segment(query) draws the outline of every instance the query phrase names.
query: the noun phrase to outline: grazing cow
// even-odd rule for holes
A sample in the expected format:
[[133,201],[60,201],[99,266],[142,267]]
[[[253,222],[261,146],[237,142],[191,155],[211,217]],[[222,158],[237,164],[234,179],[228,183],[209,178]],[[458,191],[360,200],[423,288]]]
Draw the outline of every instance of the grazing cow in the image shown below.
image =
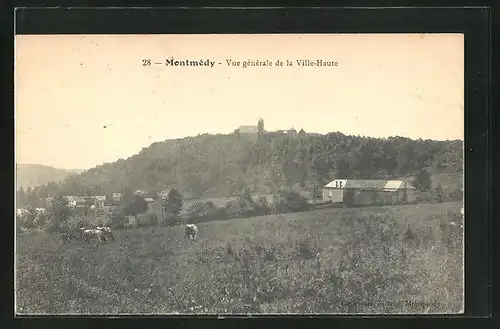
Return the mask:
[[193,224],[186,224],[181,226],[184,228],[185,238],[187,240],[188,240],[192,241],[196,239],[198,232],[198,228]]
[[96,229],[101,231],[102,233],[102,237],[104,238],[105,242],[108,242],[111,238],[111,240],[115,240],[115,237],[110,227],[96,227]]
[[82,231],[82,237],[88,242],[89,242],[94,238],[96,239],[98,243],[101,243],[102,241],[102,237],[103,233],[101,230],[95,229],[81,229]]

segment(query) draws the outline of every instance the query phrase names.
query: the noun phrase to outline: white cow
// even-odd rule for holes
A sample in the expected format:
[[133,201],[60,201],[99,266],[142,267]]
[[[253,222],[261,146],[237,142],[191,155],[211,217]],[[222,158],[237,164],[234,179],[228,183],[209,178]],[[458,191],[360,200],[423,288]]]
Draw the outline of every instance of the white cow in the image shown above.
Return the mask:
[[185,237],[186,240],[188,240],[192,241],[196,239],[198,233],[198,229],[196,225],[192,224],[185,224],[181,225],[184,229]]
[[89,241],[93,238],[95,238],[99,244],[100,243],[102,242],[102,237],[103,233],[101,230],[95,229],[89,229],[81,228],[81,232],[82,238],[88,242],[91,242]]
[[96,227],[96,229],[102,232],[102,237],[104,237],[105,241],[107,242],[110,240],[108,239],[115,240],[115,237],[110,227]]

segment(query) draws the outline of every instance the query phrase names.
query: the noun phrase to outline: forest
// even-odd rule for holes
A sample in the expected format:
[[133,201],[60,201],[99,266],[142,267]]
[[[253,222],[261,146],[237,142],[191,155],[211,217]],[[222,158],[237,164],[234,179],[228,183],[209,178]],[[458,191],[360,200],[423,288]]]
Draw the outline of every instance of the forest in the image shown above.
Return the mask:
[[201,134],[197,136],[154,143],[129,158],[97,166],[78,175],[73,175],[58,183],[53,182],[18,192],[18,204],[23,205],[42,205],[44,199],[49,196],[74,195],[101,195],[138,189],[144,190],[153,196],[165,186],[175,188],[186,198],[196,198],[211,196],[238,196],[244,188],[256,194],[274,194],[282,190],[313,191],[313,185],[322,186],[335,178],[362,179],[405,179],[414,177],[423,170],[459,174],[463,173],[463,141],[414,140],[403,137],[377,138],[347,135],[337,132],[322,134],[299,132],[266,132],[261,118],[257,134],[246,134],[236,131],[230,134]]

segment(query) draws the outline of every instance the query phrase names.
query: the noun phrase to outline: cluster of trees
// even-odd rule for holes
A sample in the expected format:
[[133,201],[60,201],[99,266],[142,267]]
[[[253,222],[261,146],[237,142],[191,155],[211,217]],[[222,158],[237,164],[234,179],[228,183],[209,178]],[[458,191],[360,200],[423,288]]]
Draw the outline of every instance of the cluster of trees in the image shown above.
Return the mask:
[[187,222],[192,223],[197,223],[206,221],[223,220],[261,216],[272,214],[298,212],[308,210],[310,207],[306,199],[296,192],[288,190],[282,190],[273,196],[273,201],[269,203],[266,197],[262,196],[254,198],[249,188],[245,188],[236,199],[228,202],[225,206],[221,207],[216,206],[210,201],[198,201],[191,204],[188,208],[184,217]]
[[412,176],[426,168],[451,168],[456,172],[462,171],[462,141],[413,140],[401,137],[379,138],[348,136],[338,132],[324,135],[316,134],[304,134],[290,135],[264,131],[264,121],[259,119],[257,136],[247,134],[211,135],[207,134],[155,143],[130,158],[98,166],[79,175],[71,176],[59,184],[52,183],[37,187],[18,196],[28,204],[33,204],[49,195],[101,195],[133,188],[140,188],[154,193],[166,186],[175,186],[182,195],[190,194],[194,198],[205,196],[235,196],[247,186],[254,193],[264,194],[278,193],[281,188],[311,191],[314,185],[321,186],[334,178],[343,177],[353,179],[392,179]]

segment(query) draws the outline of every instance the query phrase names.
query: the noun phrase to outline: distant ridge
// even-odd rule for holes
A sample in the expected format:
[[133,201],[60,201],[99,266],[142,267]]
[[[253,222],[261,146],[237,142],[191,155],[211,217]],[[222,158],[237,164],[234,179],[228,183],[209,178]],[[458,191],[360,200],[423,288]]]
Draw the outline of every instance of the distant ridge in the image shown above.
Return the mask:
[[65,169],[55,168],[50,166],[35,164],[22,164],[16,163],[16,190],[19,190],[22,186],[24,190],[29,187],[33,188],[33,187],[46,184],[50,182],[58,182],[62,181],[66,178],[71,175],[82,173],[85,170],[79,169]]

